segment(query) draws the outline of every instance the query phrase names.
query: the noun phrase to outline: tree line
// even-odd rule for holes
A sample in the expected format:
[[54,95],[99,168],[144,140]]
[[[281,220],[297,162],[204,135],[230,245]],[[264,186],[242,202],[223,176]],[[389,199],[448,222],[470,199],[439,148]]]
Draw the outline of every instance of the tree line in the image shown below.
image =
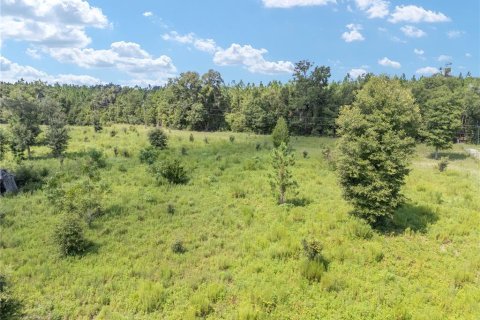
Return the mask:
[[[211,70],[202,75],[196,72],[185,72],[167,82],[164,86],[143,88],[121,86],[112,84],[89,86],[63,85],[49,85],[40,81],[28,83],[22,80],[12,84],[2,82],[0,88],[1,107],[0,114],[0,123],[10,123],[14,148],[20,153],[29,150],[40,130],[39,125],[49,125],[52,145],[57,145],[56,153],[61,152],[65,125],[94,125],[97,131],[104,125],[115,123],[140,124],[201,131],[227,130],[265,134],[271,133],[278,119],[282,117],[286,120],[290,133],[294,135],[313,135],[336,136],[338,127],[336,123],[341,107],[353,103],[357,94],[374,75],[368,74],[353,80],[348,74],[342,81],[330,81],[331,74],[329,66],[317,66],[305,60],[296,63],[291,80],[286,83],[274,81],[267,84],[233,83],[226,85],[219,72]],[[405,75],[392,77],[412,93],[422,117],[422,129],[417,138],[427,140],[438,149],[446,148],[455,137],[470,142],[478,142],[478,126],[480,122],[480,79],[470,75],[454,77],[438,74],[431,77],[406,79]]]

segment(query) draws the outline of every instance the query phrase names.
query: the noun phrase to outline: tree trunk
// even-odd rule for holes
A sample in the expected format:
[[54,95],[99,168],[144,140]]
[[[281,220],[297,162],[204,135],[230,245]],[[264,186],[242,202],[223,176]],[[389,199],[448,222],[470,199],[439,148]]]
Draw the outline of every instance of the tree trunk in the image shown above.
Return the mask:
[[438,152],[439,148],[437,147],[436,146],[435,153],[435,160],[439,159],[438,158]]

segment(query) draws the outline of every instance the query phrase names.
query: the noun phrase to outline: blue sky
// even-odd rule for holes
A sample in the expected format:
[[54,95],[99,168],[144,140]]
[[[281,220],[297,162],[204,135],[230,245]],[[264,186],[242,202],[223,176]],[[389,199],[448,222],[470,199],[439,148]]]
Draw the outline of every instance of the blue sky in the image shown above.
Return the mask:
[[331,67],[333,80],[341,80],[348,72],[354,77],[366,72],[426,76],[436,72],[447,63],[452,63],[454,74],[471,72],[475,77],[480,75],[480,0],[451,1],[447,0],[250,0],[120,1],[94,0],[1,0],[0,34],[1,38],[1,80],[12,82],[19,79],[78,84],[113,83],[131,85],[163,84],[168,78],[190,70],[205,73],[209,68],[220,71],[225,81],[266,82],[273,80],[289,81],[295,61],[305,59]]

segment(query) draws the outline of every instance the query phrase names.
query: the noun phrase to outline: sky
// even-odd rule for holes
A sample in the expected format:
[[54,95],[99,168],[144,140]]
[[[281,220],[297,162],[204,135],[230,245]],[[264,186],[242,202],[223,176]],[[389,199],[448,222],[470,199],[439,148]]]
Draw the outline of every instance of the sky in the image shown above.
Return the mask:
[[470,73],[474,76],[480,76],[480,0],[216,0],[137,0],[133,1],[81,0],[0,0],[0,80],[6,82],[43,80],[47,82],[86,85],[109,83],[132,86],[163,85],[169,79],[187,71],[195,71],[202,74],[211,69],[219,71],[226,83],[242,81],[256,83],[277,80],[284,82],[291,80],[295,62],[308,59],[318,65],[331,66],[332,80],[342,80],[348,72],[353,79],[365,73],[397,75],[405,74],[408,78],[432,75],[451,62],[454,75]]

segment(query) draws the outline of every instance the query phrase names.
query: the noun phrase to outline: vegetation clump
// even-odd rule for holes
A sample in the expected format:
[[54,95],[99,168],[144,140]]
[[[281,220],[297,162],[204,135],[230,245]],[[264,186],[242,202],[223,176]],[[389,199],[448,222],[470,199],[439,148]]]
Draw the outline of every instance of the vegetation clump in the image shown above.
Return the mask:
[[164,131],[158,128],[156,128],[149,132],[148,137],[149,141],[152,146],[157,148],[160,149],[166,149],[167,147],[168,138]]
[[449,163],[449,161],[448,157],[441,157],[438,163],[438,169],[440,172],[444,172],[446,169]]
[[151,167],[156,176],[158,183],[165,179],[168,183],[173,184],[186,184],[189,180],[187,172],[182,163],[177,159],[169,158],[156,164]]
[[84,254],[88,246],[88,242],[85,238],[82,224],[76,215],[69,214],[65,214],[62,220],[56,227],[54,231],[54,240],[57,245],[62,256],[71,256]]

